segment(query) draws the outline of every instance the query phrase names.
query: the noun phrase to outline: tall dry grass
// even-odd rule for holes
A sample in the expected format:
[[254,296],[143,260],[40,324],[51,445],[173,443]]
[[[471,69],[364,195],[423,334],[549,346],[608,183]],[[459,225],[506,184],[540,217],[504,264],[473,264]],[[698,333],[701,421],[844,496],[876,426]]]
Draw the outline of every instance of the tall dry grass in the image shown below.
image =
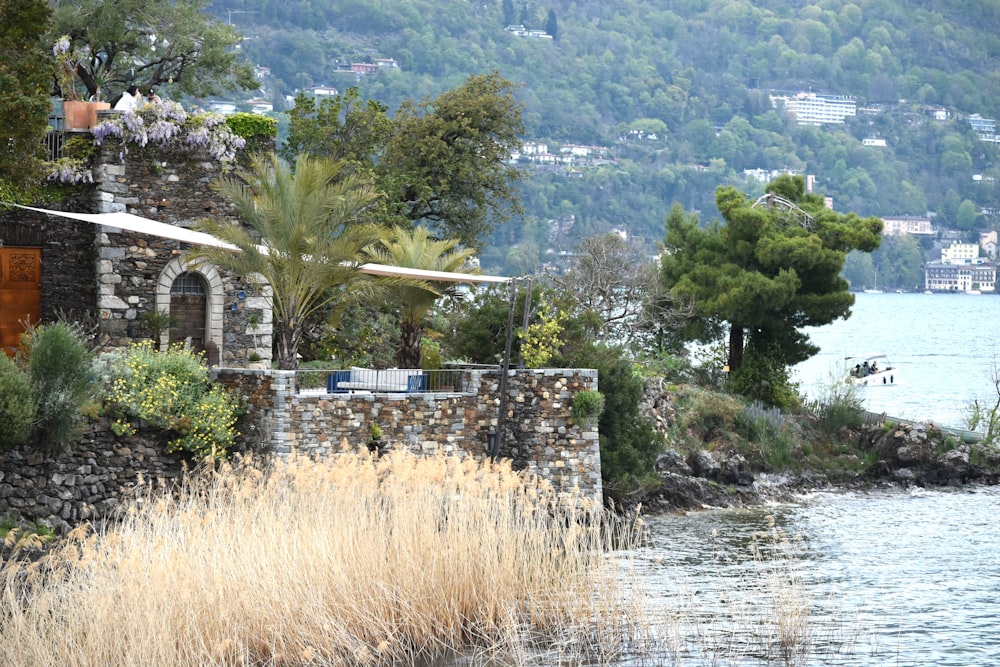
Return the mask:
[[359,665],[430,664],[456,653],[475,657],[477,663],[525,664],[547,653],[603,662],[652,640],[637,592],[616,567],[607,547],[632,528],[609,524],[596,508],[565,506],[546,482],[514,473],[507,464],[489,465],[445,456],[420,458],[397,452],[378,461],[361,454],[320,462],[299,458],[263,465],[250,460],[190,477],[180,492],[148,491],[111,528],[96,535],[79,528],[41,563],[9,563],[1,574],[0,663],[13,666],[202,665]]

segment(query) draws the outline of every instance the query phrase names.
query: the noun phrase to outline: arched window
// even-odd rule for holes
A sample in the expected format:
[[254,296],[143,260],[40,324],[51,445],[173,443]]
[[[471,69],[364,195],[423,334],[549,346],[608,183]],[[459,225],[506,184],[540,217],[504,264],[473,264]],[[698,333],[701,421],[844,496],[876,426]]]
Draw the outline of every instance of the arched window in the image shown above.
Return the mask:
[[205,351],[207,310],[207,292],[204,279],[198,273],[184,272],[174,278],[170,288],[170,308],[171,322],[169,340],[171,344],[179,342],[188,344],[194,352]]
[[[155,306],[157,311],[171,317],[176,323],[168,333],[164,332],[159,341],[160,348],[164,350],[169,342],[184,341],[190,336],[194,349],[203,349],[208,340],[213,341],[221,356],[223,345],[223,314],[224,292],[222,277],[212,265],[205,265],[197,268],[189,267],[179,256],[166,264],[157,281]],[[184,317],[178,317],[177,306],[189,314]],[[186,331],[180,328],[191,326]],[[200,345],[194,339],[200,339]]]

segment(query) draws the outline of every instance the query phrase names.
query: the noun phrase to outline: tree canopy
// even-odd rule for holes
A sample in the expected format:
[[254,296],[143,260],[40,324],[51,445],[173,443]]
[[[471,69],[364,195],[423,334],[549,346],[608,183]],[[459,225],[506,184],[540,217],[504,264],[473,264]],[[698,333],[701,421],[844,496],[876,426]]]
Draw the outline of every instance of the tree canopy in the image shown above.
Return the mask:
[[384,105],[374,101],[362,102],[355,88],[319,102],[300,94],[290,115],[289,133],[281,153],[286,156],[299,152],[346,160],[357,168],[373,170],[380,190],[386,196],[386,221],[395,224],[424,224],[440,239],[456,239],[464,246],[480,249],[483,239],[497,223],[522,210],[513,185],[521,173],[507,163],[511,151],[520,146],[523,129],[519,104],[513,97],[513,84],[494,73],[469,77],[461,86],[421,103],[405,100],[391,120]]
[[85,98],[101,96],[108,100],[132,84],[145,88],[167,85],[177,94],[205,96],[228,90],[258,87],[252,67],[243,60],[239,50],[240,36],[232,27],[206,13],[207,0],[121,0],[114,2],[99,0],[49,0],[54,12],[50,34],[53,42],[61,36],[69,36],[71,49],[81,56],[75,70],[79,83],[85,90]]
[[43,0],[0,0],[0,52],[4,53],[0,61],[0,89],[5,93],[0,99],[0,135],[6,139],[0,145],[0,180],[23,185],[32,178],[43,148],[42,138],[46,129],[48,113],[51,107],[49,96],[52,78],[52,62],[41,46],[41,37],[45,32],[50,11]]
[[408,220],[426,223],[442,238],[455,238],[468,247],[480,248],[483,238],[497,223],[520,211],[520,203],[512,186],[521,173],[507,162],[511,152],[522,145],[521,105],[513,96],[514,84],[494,73],[471,76],[460,86],[424,103],[404,102],[395,116],[395,130],[387,145],[379,170],[387,184],[390,198]]
[[[849,315],[854,298],[840,274],[850,250],[872,251],[880,245],[882,224],[880,218],[859,218],[853,213],[841,214],[825,207],[822,197],[805,193],[803,177],[782,176],[767,185],[768,196],[753,201],[729,185],[717,188],[716,200],[725,221],[701,228],[696,217],[675,206],[669,215],[661,267],[663,283],[676,294],[695,301],[698,315],[689,321],[688,339],[712,342],[728,328],[728,362],[733,382],[741,392],[775,403],[787,367],[807,359],[818,351],[801,328],[827,324]],[[750,364],[745,369],[744,349]]]
[[357,168],[373,169],[375,160],[382,153],[385,143],[392,131],[393,125],[386,106],[374,100],[362,101],[357,88],[350,88],[342,94],[320,99],[301,93],[296,96],[293,108],[289,110],[289,131],[279,154],[287,160],[292,160],[302,152],[335,160],[343,160]]

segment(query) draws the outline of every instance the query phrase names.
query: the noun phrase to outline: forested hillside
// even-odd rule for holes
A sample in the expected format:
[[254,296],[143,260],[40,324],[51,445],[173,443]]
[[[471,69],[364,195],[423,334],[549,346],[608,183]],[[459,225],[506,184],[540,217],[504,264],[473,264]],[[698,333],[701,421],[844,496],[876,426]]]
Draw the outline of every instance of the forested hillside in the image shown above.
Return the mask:
[[[395,109],[404,98],[423,99],[459,85],[468,74],[495,70],[521,86],[527,141],[545,144],[551,154],[570,144],[607,147],[607,159],[545,168],[524,162],[533,175],[522,184],[526,216],[499,229],[484,254],[485,266],[523,271],[543,260],[546,247],[565,249],[586,235],[619,227],[650,241],[660,240],[669,206],[675,201],[709,219],[716,214],[712,195],[717,184],[732,184],[753,194],[764,184],[746,177],[744,170],[791,170],[816,175],[816,190],[833,198],[835,208],[865,215],[934,214],[936,225],[971,229],[991,225],[1000,206],[1000,144],[981,140],[966,117],[1000,118],[1000,4],[992,0],[819,0],[816,4],[771,0],[568,1],[354,0],[282,2],[275,0],[215,0],[211,10],[246,33],[243,50],[252,61],[272,69],[265,88],[276,102],[298,89],[324,84],[342,90],[352,86]],[[859,113],[839,125],[799,126],[771,103],[770,95],[805,91],[854,97]],[[345,71],[351,63],[370,63],[391,58],[398,65],[362,75]],[[550,38],[517,35],[503,28],[511,23],[547,32]],[[865,146],[864,139],[883,139],[886,145]]]

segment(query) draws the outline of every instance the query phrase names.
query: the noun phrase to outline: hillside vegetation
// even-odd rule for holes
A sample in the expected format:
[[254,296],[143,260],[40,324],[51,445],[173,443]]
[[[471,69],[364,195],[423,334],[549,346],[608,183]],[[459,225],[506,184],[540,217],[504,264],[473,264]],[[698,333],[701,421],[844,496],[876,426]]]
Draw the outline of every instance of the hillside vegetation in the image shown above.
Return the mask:
[[[995,221],[1000,202],[998,144],[979,140],[966,116],[1000,117],[1000,4],[986,0],[957,3],[940,0],[827,0],[811,4],[784,1],[708,0],[519,3],[342,0],[335,3],[281,3],[270,0],[216,0],[212,11],[245,31],[244,51],[252,61],[272,68],[265,90],[275,98],[315,85],[352,86],[395,109],[404,98],[420,100],[460,84],[468,74],[495,70],[521,86],[527,141],[544,142],[554,154],[565,143],[605,146],[611,158],[606,164],[536,171],[523,185],[526,215],[497,231],[484,256],[484,266],[520,271],[535,268],[546,248],[566,249],[587,235],[620,227],[643,239],[660,240],[667,213],[674,202],[712,217],[714,187],[729,183],[753,194],[763,183],[745,179],[743,169],[794,170],[816,175],[817,190],[833,198],[836,209],[867,215],[934,214],[939,226],[981,227]],[[775,92],[809,91],[854,97],[860,113],[842,125],[800,126],[780,114],[768,97]],[[342,70],[351,62],[373,62],[375,58],[393,58],[399,66],[360,76]],[[519,37],[503,29],[512,23],[551,32],[554,39]],[[863,138],[885,138],[885,147],[863,146]],[[934,121],[928,109],[946,109],[949,118]],[[549,223],[556,218],[573,221],[557,227]]]

